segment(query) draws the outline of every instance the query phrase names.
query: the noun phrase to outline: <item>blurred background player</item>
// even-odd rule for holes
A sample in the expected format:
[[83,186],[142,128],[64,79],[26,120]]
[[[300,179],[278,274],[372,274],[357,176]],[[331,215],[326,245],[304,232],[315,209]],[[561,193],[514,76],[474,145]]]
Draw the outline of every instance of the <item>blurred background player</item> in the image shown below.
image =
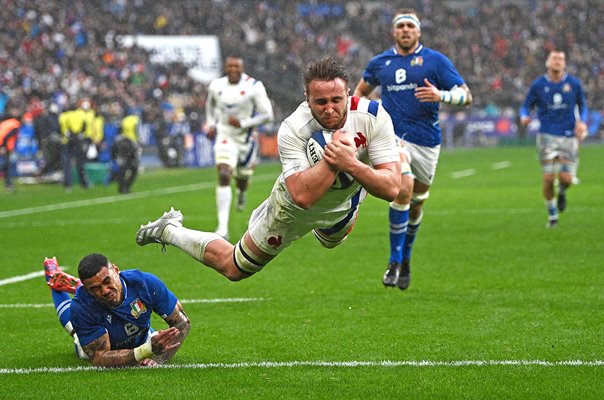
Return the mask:
[[[548,221],[545,227],[553,227],[557,225],[559,216],[558,211],[563,212],[567,207],[566,192],[573,182],[578,159],[579,142],[587,136],[587,122],[588,111],[586,99],[580,80],[566,72],[566,63],[565,52],[554,50],[549,53],[546,62],[546,73],[532,82],[525,100],[520,110],[521,121],[522,125],[527,126],[531,120],[530,114],[532,109],[536,108],[540,126],[536,139],[539,158],[543,172],[543,195],[545,199],[548,215]],[[555,192],[555,183],[557,177],[559,183],[557,200]]]
[[[101,254],[89,254],[81,260],[78,269],[79,279],[68,274],[61,270],[55,257],[44,260],[44,270],[47,283],[50,287],[53,301],[60,323],[69,334],[73,336],[78,357],[90,360],[93,365],[107,367],[114,367],[138,365],[150,366],[166,362],[175,354],[188,334],[190,327],[189,321],[179,301],[163,282],[153,275],[137,270],[120,271],[118,267]],[[154,331],[150,324],[152,312],[158,314],[171,327],[164,330]]]
[[53,173],[62,169],[62,145],[59,121],[59,106],[55,103],[51,103],[48,108],[44,108],[41,115],[34,120],[34,131],[42,152],[42,167],[38,173],[39,176]]
[[213,80],[209,85],[206,106],[206,122],[208,126],[208,136],[215,139],[214,151],[218,174],[218,184],[216,190],[216,199],[218,226],[215,232],[219,235],[228,239],[228,224],[232,199],[231,178],[235,174],[237,185],[237,209],[242,211],[245,207],[247,188],[256,163],[257,153],[257,145],[254,128],[260,125],[273,121],[273,109],[263,83],[245,74],[243,60],[239,57],[226,57],[225,62],[225,76]]
[[423,46],[419,41],[421,34],[421,24],[419,15],[414,9],[406,8],[397,11],[392,21],[392,36],[395,42],[394,46],[370,60],[354,92],[358,96],[369,96],[377,86],[381,86],[382,105],[392,118],[401,151],[411,166],[412,175],[402,169],[401,191],[389,207],[390,254],[388,267],[382,279],[385,286],[397,286],[403,290],[409,286],[411,250],[423,217],[423,205],[429,196],[429,190],[433,182],[439,157],[442,139],[439,121],[439,103],[458,105],[468,105],[472,103],[472,97],[466,84],[450,60],[441,53]]
[[75,168],[78,175],[80,185],[84,188],[89,188],[89,181],[85,169],[85,164],[87,160],[87,151],[90,138],[86,138],[87,132],[90,132],[90,125],[93,124],[93,115],[89,113],[91,106],[89,100],[83,100],[77,108],[64,111],[59,116],[59,123],[64,144],[63,151],[63,160],[64,186],[67,191],[71,191],[72,185],[72,160],[75,160]]
[[7,192],[11,192],[15,189],[12,182],[11,169],[11,155],[14,150],[21,126],[21,123],[18,110],[13,107],[9,107],[8,113],[0,122],[0,155],[3,159],[3,167],[2,171],[5,183],[5,188]]
[[112,144],[111,150],[112,162],[111,172],[107,184],[115,180],[118,184],[118,189],[119,193],[130,193],[132,185],[138,173],[142,149],[140,145],[137,130],[140,120],[138,116],[134,115],[128,115],[121,120],[121,131]]
[[[328,58],[309,64],[304,73],[304,95],[306,100],[280,125],[278,146],[282,164],[282,173],[278,178],[269,197],[251,214],[248,230],[235,246],[215,233],[196,231],[182,227],[183,214],[172,209],[157,220],[141,227],[137,233],[136,242],[141,246],[152,243],[168,244],[176,246],[200,262],[233,281],[247,278],[259,271],[292,243],[312,231],[323,247],[332,248],[342,244],[355,225],[360,205],[368,194],[391,202],[398,192],[401,164],[391,119],[378,102],[349,96],[349,77],[342,65],[333,59]],[[312,166],[307,155],[307,145],[312,136],[324,141],[324,135],[330,135],[331,141],[324,146],[324,156]],[[341,185],[333,187],[337,178]],[[340,174],[347,174],[345,181]]]

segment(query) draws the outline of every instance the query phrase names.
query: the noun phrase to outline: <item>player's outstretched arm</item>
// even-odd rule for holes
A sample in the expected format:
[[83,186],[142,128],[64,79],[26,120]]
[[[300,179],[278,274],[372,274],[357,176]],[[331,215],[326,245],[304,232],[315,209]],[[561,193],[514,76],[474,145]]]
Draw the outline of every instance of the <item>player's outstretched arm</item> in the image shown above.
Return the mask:
[[140,365],[154,365],[147,361],[158,355],[175,353],[182,343],[179,340],[179,330],[173,326],[168,329],[159,331],[150,339],[142,345],[132,349],[111,350],[109,335],[107,333],[87,345],[82,347],[84,351],[93,365],[101,367],[120,367]]
[[137,365],[139,361],[135,358],[134,349],[111,350],[109,335],[107,333],[87,345],[82,347],[84,351],[93,365],[103,367],[115,367],[132,366]]
[[172,358],[180,348],[190,330],[190,322],[184,311],[180,302],[177,302],[175,309],[165,320],[172,328],[176,328],[179,333],[177,339],[177,345],[165,350],[154,359],[159,363],[163,364]]

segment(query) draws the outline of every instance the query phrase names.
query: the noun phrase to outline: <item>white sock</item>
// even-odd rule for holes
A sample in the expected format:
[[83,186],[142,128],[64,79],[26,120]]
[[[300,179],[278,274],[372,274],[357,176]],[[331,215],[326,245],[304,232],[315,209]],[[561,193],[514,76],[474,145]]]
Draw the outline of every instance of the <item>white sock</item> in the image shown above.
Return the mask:
[[228,233],[228,227],[230,211],[232,199],[232,191],[230,186],[216,186],[216,204],[217,210],[218,224],[217,231],[221,232]]
[[217,239],[222,239],[221,236],[211,232],[206,232],[193,230],[183,227],[178,227],[171,225],[167,225],[162,235],[162,239],[169,244],[176,246],[195,259],[203,263],[205,250],[209,243]]

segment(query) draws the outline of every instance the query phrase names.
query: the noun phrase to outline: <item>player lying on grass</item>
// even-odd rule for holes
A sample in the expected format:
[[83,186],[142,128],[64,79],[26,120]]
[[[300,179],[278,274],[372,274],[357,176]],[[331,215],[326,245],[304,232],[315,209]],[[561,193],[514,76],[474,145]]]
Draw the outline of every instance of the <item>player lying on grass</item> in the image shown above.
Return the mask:
[[[305,100],[282,124],[278,133],[278,144],[283,172],[277,180],[269,197],[251,215],[248,230],[235,246],[214,233],[191,230],[182,226],[183,214],[172,209],[157,220],[139,228],[136,240],[140,246],[153,243],[174,245],[205,265],[214,269],[234,282],[246,278],[259,271],[294,241],[312,231],[323,247],[332,248],[342,243],[353,228],[361,203],[368,193],[391,202],[400,190],[401,162],[390,117],[377,102],[349,96],[349,76],[339,63],[331,59],[324,59],[310,64],[304,72]],[[310,137],[324,138],[324,156],[312,160],[306,155]]]
[[[90,254],[82,259],[78,268],[79,279],[68,274],[61,270],[55,257],[44,260],[45,278],[51,289],[52,298],[61,324],[74,339],[76,353],[79,358],[89,359],[93,365],[107,367],[136,366],[152,366],[164,363],[173,357],[190,331],[190,323],[179,301],[163,282],[154,275],[137,270],[120,271],[118,267],[101,254]],[[152,312],[156,313],[169,324],[169,329],[156,331],[149,325]]]

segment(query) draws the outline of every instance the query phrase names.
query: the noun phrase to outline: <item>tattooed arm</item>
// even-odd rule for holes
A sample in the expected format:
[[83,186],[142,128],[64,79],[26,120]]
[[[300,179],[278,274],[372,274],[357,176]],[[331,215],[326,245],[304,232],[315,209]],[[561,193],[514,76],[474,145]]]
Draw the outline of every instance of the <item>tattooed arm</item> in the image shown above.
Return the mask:
[[137,365],[138,363],[134,356],[134,349],[112,350],[110,348],[110,341],[109,336],[106,332],[104,335],[87,345],[82,347],[92,364],[96,366],[109,367],[130,366]]
[[164,320],[170,325],[171,329],[174,328],[178,329],[179,334],[177,340],[178,343],[175,346],[160,353],[155,353],[160,355],[154,358],[158,363],[162,364],[171,359],[178,350],[187,336],[190,330],[190,322],[181,305],[180,302],[177,302],[173,312]]
[[[166,355],[172,356],[181,345],[181,336],[179,330],[175,327],[171,327],[167,329],[158,331],[151,337],[150,341],[134,349],[129,349],[111,350],[109,336],[107,333],[82,348],[94,366],[109,367],[136,366],[134,365],[149,366],[154,364],[150,360],[155,357],[159,358],[158,363]],[[138,351],[138,360],[137,357],[137,349]]]

